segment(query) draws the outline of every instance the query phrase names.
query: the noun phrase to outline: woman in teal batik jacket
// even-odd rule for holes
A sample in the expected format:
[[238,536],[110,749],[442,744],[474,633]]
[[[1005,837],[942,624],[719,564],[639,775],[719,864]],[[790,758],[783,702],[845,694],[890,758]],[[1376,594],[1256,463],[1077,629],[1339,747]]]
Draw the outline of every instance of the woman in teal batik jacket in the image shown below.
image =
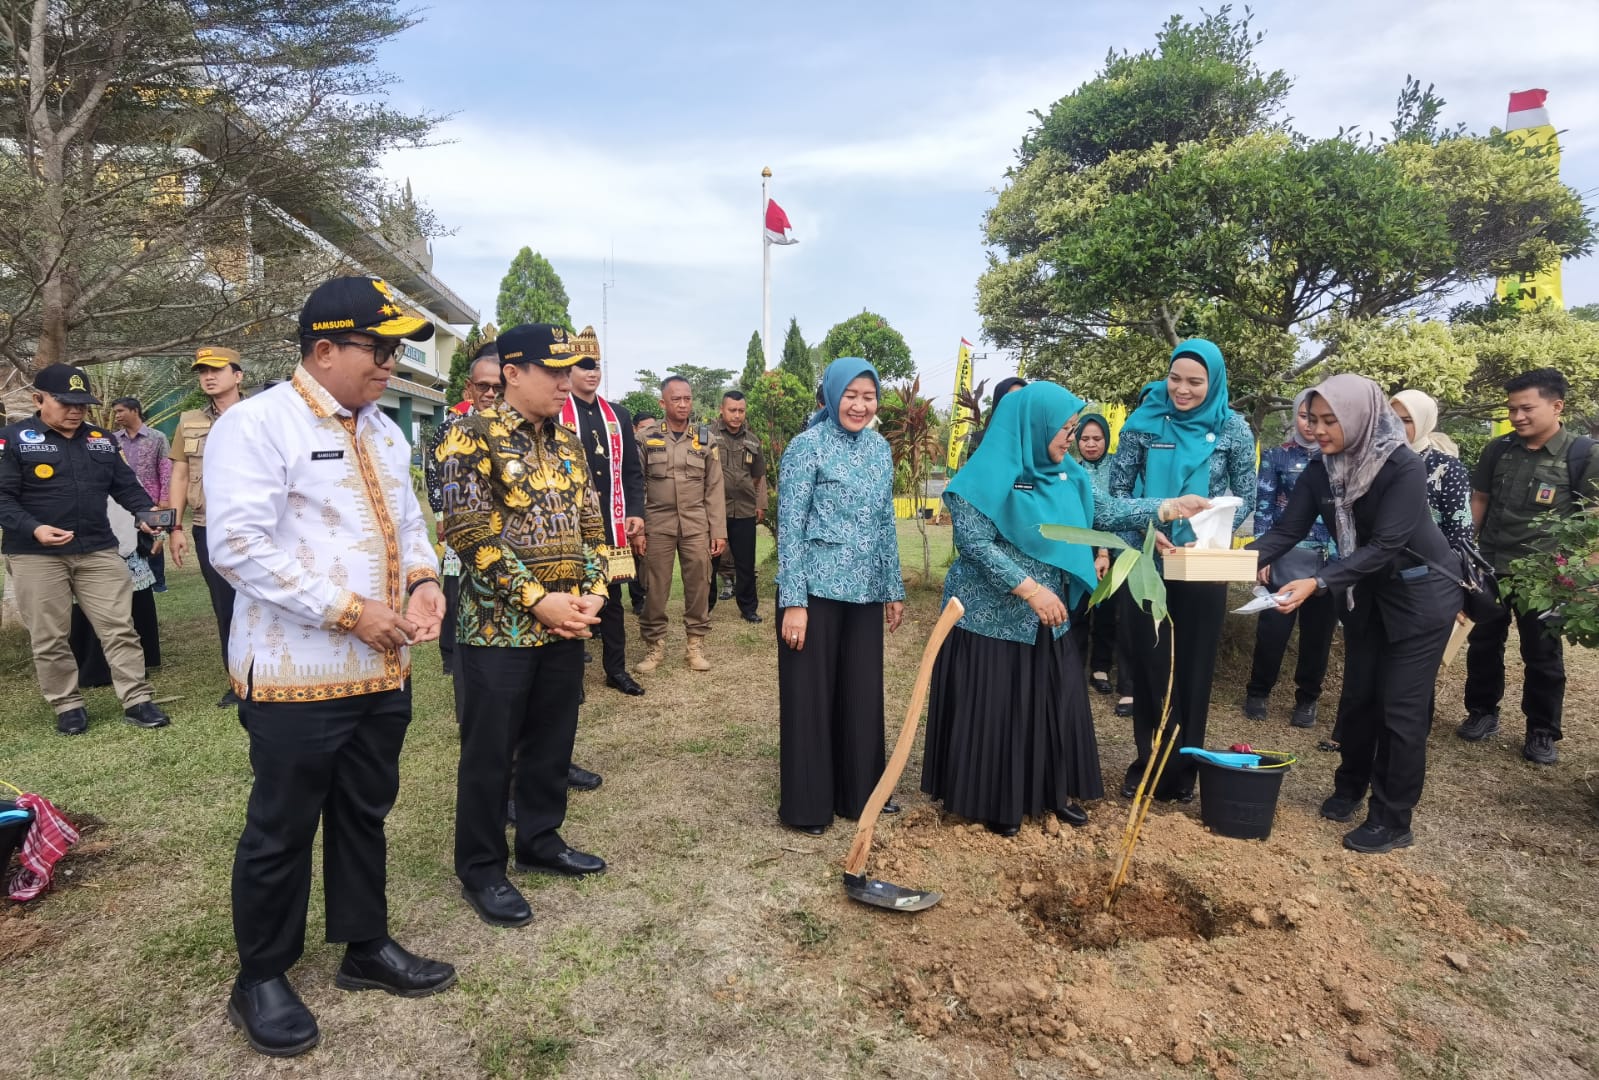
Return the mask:
[[[893,460],[886,440],[868,427],[878,408],[878,376],[871,364],[858,358],[838,358],[826,369],[822,391],[824,406],[789,444],[781,460],[778,518],[778,604],[781,777],[780,820],[810,834],[821,834],[836,815],[857,818],[885,767],[883,704],[883,626],[896,631],[902,618],[904,594],[893,509]],[[892,801],[883,812],[899,812]]]

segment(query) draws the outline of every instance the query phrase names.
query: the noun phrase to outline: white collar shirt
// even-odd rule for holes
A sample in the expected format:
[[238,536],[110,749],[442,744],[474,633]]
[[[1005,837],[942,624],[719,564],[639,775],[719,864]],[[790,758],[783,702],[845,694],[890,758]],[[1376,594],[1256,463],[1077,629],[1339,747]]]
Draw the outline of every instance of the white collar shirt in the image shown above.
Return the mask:
[[351,633],[368,598],[402,612],[408,592],[421,582],[438,578],[439,566],[410,477],[411,448],[400,429],[373,403],[351,414],[301,366],[290,381],[241,401],[219,417],[209,435],[204,476],[208,549],[213,566],[237,591],[228,652],[228,669],[236,693],[253,701],[296,702],[327,700],[402,688],[409,674],[409,649],[375,650]]

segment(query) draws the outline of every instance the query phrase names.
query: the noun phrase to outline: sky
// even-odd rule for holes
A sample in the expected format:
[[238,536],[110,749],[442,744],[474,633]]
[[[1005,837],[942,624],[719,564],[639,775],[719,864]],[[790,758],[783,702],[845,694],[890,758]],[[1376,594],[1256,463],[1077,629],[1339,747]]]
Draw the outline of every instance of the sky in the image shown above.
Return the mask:
[[[389,43],[380,61],[399,78],[390,100],[401,108],[447,115],[434,146],[395,152],[385,164],[450,231],[434,240],[435,273],[492,322],[500,278],[524,244],[548,257],[566,284],[574,324],[604,326],[605,393],[619,398],[637,386],[635,372],[686,364],[742,370],[750,335],[762,325],[761,169],[773,169],[771,195],[787,211],[800,244],[772,249],[772,351],[778,352],[791,315],[813,345],[836,323],[869,308],[904,333],[928,394],[948,402],[960,338],[974,342],[976,378],[992,382],[1013,372],[1014,360],[983,343],[975,283],[987,265],[981,223],[1034,116],[1093,76],[1110,49],[1144,50],[1170,14],[1198,17],[1200,8],[1171,1],[1017,0],[792,4],[452,0],[419,10],[422,22]],[[1562,139],[1562,179],[1599,204],[1599,1],[1562,0],[1515,6],[1488,0],[1349,0],[1335,5],[1261,0],[1252,4],[1260,64],[1294,78],[1286,108],[1297,131],[1328,137],[1344,126],[1385,133],[1406,75],[1434,84],[1447,103],[1444,119],[1480,133],[1504,124],[1508,92],[1541,86]],[[1564,266],[1566,305],[1599,302],[1599,258]]]

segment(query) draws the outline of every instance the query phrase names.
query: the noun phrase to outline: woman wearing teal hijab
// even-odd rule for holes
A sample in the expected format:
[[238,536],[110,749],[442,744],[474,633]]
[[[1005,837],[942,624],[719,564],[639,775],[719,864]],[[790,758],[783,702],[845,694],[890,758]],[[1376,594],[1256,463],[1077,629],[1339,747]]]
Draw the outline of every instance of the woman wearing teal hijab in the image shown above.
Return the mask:
[[[779,817],[786,825],[814,835],[823,832],[836,815],[857,818],[885,767],[883,700],[883,629],[896,630],[903,615],[903,592],[893,506],[893,460],[886,440],[868,426],[877,412],[878,376],[871,364],[859,358],[838,358],[827,368],[822,385],[823,408],[787,447],[781,460],[778,517],[778,605],[781,791]],[[898,812],[891,801],[883,812]]]
[[[1189,494],[1217,497],[1230,493],[1244,499],[1233,518],[1236,530],[1251,509],[1256,481],[1254,437],[1245,419],[1229,407],[1226,368],[1220,348],[1206,339],[1194,338],[1175,346],[1165,381],[1152,383],[1120,432],[1118,450],[1111,467],[1109,489],[1113,496],[1173,497]],[[1166,584],[1172,631],[1163,624],[1159,630],[1124,592],[1118,620],[1121,649],[1131,662],[1136,759],[1127,769],[1122,795],[1131,797],[1145,766],[1172,670],[1171,726],[1180,733],[1180,746],[1203,746],[1216,657],[1227,601],[1226,583],[1170,582]],[[1190,756],[1173,757],[1154,796],[1184,802],[1191,800],[1196,769]],[[1185,521],[1166,530],[1171,540],[1180,545],[1195,538]],[[1129,542],[1141,543],[1142,536],[1123,534]]]
[[1088,474],[1066,455],[1083,401],[1056,384],[1039,382],[1010,393],[999,403],[980,447],[945,490],[943,503],[951,516],[958,555],[945,580],[945,597],[958,596],[967,611],[940,651],[933,674],[921,788],[950,811],[1006,836],[1016,834],[1023,818],[1052,812],[1073,826],[1087,823],[1087,814],[1076,801],[1103,795],[1097,750],[1081,660],[1069,636],[1068,605],[1097,582],[1093,548],[1046,540],[1038,527],[1048,523],[1137,530],[1160,514],[1196,513],[1205,500],[1095,499]]

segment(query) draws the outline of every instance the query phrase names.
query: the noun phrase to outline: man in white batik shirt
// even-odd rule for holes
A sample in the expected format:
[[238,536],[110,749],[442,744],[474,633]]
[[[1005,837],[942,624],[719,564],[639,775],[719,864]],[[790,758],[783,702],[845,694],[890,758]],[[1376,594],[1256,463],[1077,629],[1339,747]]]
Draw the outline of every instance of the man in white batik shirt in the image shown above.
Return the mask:
[[457,978],[452,966],[411,955],[387,935],[385,818],[398,792],[398,760],[411,714],[408,644],[438,638],[444,610],[437,559],[410,479],[410,447],[403,433],[378,407],[401,339],[426,340],[435,329],[427,320],[403,310],[380,279],[344,276],[325,283],[312,294],[300,316],[302,361],[290,381],[241,402],[219,417],[209,436],[204,487],[211,563],[237,592],[228,651],[229,672],[249,736],[254,782],[233,869],[232,903],[240,970],[227,1011],[260,1053],[290,1057],[318,1044],[316,1021],[297,996],[285,974],[301,955],[312,874],[312,844],[320,821],[323,830],[326,940],[348,945],[335,985],[415,997],[442,990]]

